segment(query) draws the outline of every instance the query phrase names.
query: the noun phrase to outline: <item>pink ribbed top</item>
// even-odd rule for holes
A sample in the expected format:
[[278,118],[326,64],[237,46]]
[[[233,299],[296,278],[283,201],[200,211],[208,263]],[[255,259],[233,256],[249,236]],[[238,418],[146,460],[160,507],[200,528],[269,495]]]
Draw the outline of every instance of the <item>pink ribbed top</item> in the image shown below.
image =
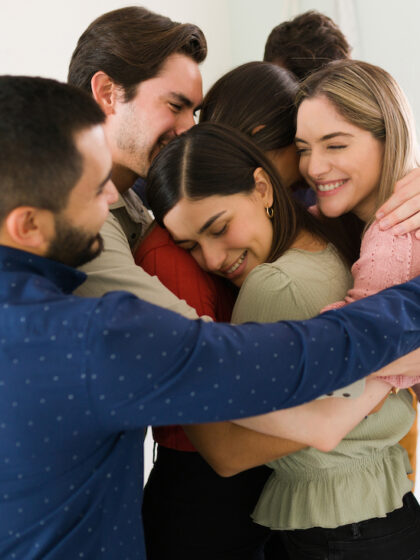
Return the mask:
[[[360,256],[351,269],[355,285],[349,291],[344,300],[325,307],[322,311],[339,308],[347,304],[376,293],[391,286],[405,282],[420,275],[420,241],[412,233],[399,236],[392,234],[390,230],[384,231],[380,230],[376,220],[367,230],[362,240]],[[420,377],[411,377],[399,375],[382,378],[397,388],[406,388],[420,383]],[[413,388],[418,396],[420,398],[420,384]]]

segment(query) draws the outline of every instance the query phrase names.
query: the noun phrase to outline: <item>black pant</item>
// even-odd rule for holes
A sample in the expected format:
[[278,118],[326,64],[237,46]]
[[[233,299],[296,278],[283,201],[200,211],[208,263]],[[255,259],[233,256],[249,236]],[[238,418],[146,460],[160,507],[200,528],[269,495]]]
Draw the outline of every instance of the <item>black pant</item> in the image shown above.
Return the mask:
[[383,518],[376,518],[361,522],[342,526],[335,529],[314,528],[305,530],[285,531],[280,531],[289,554],[291,560],[420,560],[420,507],[413,494],[409,493],[403,498],[403,507],[392,512]]
[[272,471],[265,466],[252,469],[230,478],[223,478],[217,475],[198,453],[176,451],[159,446],[157,459],[152,470],[144,491],[143,506],[143,518],[147,556],[149,560],[286,560],[287,556],[280,540],[271,544],[270,553],[265,554],[264,547],[271,534],[270,530],[256,524],[251,520],[250,515],[268,477]]

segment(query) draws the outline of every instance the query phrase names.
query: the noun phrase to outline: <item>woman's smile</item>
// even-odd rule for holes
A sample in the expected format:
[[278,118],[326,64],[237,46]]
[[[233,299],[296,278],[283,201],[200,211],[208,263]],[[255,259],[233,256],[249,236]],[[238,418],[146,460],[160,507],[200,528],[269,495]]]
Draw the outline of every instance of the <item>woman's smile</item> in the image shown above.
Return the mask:
[[266,261],[270,253],[273,236],[272,224],[266,213],[267,204],[271,205],[271,199],[267,202],[266,196],[255,189],[249,194],[217,195],[197,200],[183,198],[165,215],[164,224],[178,245],[188,250],[201,267],[206,270],[226,278],[239,287],[252,269]]

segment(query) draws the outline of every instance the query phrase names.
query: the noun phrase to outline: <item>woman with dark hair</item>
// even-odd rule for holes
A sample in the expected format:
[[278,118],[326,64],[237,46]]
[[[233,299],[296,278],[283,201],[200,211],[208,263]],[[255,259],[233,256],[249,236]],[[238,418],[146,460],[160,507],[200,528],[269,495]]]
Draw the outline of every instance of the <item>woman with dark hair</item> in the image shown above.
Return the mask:
[[[157,457],[145,489],[143,512],[148,553],[151,559],[166,556],[185,558],[258,559],[263,557],[264,544],[270,533],[252,522],[250,514],[271,471],[265,466],[254,467],[272,458],[300,449],[304,445],[267,437],[265,447],[271,451],[263,460],[255,461],[254,448],[264,441],[259,435],[234,425],[212,425],[211,440],[221,439],[226,429],[235,434],[237,449],[241,449],[241,470],[232,464],[227,467],[223,452],[217,450],[210,456],[202,453],[220,473],[231,478],[222,478],[215,473],[195,450],[181,426],[154,428],[153,433],[158,446]],[[238,67],[219,79],[205,96],[199,119],[226,123],[252,137],[271,160],[287,188],[312,193],[301,180],[294,143],[295,115],[294,99],[297,92],[297,83],[288,72],[268,63],[252,62]],[[235,297],[224,280],[203,271],[189,253],[174,244],[166,229],[156,224],[136,252],[135,259],[148,273],[157,275],[161,281],[179,297],[183,298],[202,315],[207,315],[218,321],[229,321]],[[287,558],[282,546],[271,539],[266,546],[265,557]],[[190,537],[183,537],[184,529],[189,527]],[[243,472],[243,459],[250,470]],[[202,428],[203,437],[207,437],[207,430]],[[240,458],[235,451],[231,456]],[[247,445],[240,445],[242,438]],[[257,439],[253,445],[251,438]]]
[[291,188],[297,198],[308,205],[314,203],[315,198],[311,190],[302,178],[298,168],[298,157],[294,141],[296,114],[294,102],[298,89],[298,83],[290,72],[271,63],[254,61],[244,64],[234,69],[223,76],[212,86],[204,98],[200,114],[200,123],[208,121],[225,124],[248,135],[273,163],[284,185]]
[[[250,514],[271,471],[265,465],[251,469],[230,478],[221,478],[202,458],[190,441],[181,426],[153,428],[154,438],[158,445],[157,457],[145,488],[143,510],[146,544],[149,558],[213,559],[259,559],[264,557],[264,544],[271,532],[251,522]],[[219,79],[204,98],[200,119],[229,120],[229,124],[252,136],[276,163],[284,181],[293,188],[301,184],[298,161],[293,143],[295,111],[293,103],[297,90],[296,81],[285,71],[269,63],[251,62],[235,69]],[[135,261],[149,273],[155,275],[172,291],[196,309],[199,315],[206,315],[217,321],[230,321],[236,290],[224,280],[203,271],[186,251],[174,244],[166,229],[155,224],[136,252]],[[295,444],[268,437],[273,457],[302,448],[302,444]],[[279,542],[270,553],[266,548],[265,557],[288,558]],[[249,436],[247,429],[231,425],[238,438]],[[230,98],[235,93],[235,111],[231,107]],[[258,438],[258,434],[248,432]]]

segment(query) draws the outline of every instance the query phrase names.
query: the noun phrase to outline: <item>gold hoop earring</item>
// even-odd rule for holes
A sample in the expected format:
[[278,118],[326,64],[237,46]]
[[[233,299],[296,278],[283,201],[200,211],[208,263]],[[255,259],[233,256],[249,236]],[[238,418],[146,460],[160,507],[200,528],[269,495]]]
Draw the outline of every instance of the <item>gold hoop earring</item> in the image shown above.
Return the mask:
[[271,206],[272,207],[267,207],[265,208],[266,212],[267,215],[270,220],[273,219],[274,213],[273,207]]

